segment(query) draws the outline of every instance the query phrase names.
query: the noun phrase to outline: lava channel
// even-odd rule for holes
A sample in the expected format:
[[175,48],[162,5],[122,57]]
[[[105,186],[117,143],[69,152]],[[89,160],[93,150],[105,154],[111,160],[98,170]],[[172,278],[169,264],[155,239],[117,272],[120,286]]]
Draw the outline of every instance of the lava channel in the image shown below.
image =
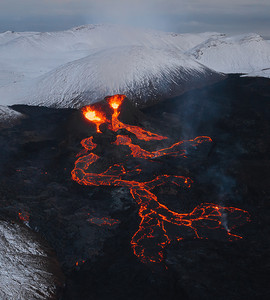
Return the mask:
[[[84,150],[77,155],[81,156],[76,160],[74,169],[71,171],[72,179],[82,185],[91,186],[119,186],[129,188],[131,195],[139,207],[139,216],[141,220],[138,229],[131,239],[131,244],[134,254],[144,263],[161,263],[164,259],[164,248],[173,241],[179,241],[183,239],[183,234],[181,234],[181,229],[186,228],[193,232],[194,238],[208,238],[200,235],[199,228],[216,229],[222,230],[230,240],[243,238],[231,232],[237,226],[241,225],[250,220],[248,212],[239,208],[229,207],[223,207],[213,203],[204,203],[197,206],[189,213],[181,213],[171,210],[165,205],[160,203],[153,191],[157,186],[173,184],[179,187],[191,188],[192,179],[183,176],[167,175],[166,174],[157,176],[151,181],[143,182],[125,179],[128,173],[141,173],[142,169],[138,168],[132,171],[127,170],[122,163],[110,166],[107,170],[102,173],[95,173],[90,171],[91,165],[97,162],[101,158],[96,154],[90,152],[98,146],[93,141],[93,136],[92,136],[81,141]],[[118,129],[124,129],[129,132],[134,134],[138,140],[149,141],[158,141],[168,139],[166,137],[152,133],[140,127],[122,123],[118,118],[121,111],[121,105],[126,97],[123,95],[117,95],[106,98],[107,103],[112,111],[110,118],[102,111],[96,109],[92,106],[83,107],[82,111],[86,119],[95,124],[97,132],[101,134],[100,125],[106,123],[109,129],[117,133]],[[181,157],[185,158],[187,154],[185,148],[198,146],[199,144],[212,141],[210,137],[204,136],[197,137],[193,139],[179,142],[174,144],[169,147],[151,152],[143,149],[138,145],[133,144],[132,140],[128,135],[117,135],[116,141],[112,144],[128,146],[131,152],[129,159],[132,157],[146,160],[164,156]],[[222,220],[225,215],[237,224],[229,229],[223,224]],[[171,225],[178,226],[180,230],[168,230]]]

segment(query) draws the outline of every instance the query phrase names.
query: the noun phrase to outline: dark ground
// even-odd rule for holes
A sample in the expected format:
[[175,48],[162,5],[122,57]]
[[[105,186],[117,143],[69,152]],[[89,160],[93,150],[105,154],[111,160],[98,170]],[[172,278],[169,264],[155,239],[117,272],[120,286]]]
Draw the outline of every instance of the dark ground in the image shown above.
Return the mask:
[[[40,233],[55,250],[66,277],[62,300],[145,299],[191,300],[242,299],[269,299],[270,261],[269,257],[270,239],[270,80],[261,78],[241,78],[236,75],[211,87],[200,89],[144,110],[145,116],[139,118],[141,123],[152,131],[169,136],[174,141],[206,135],[213,139],[212,145],[199,147],[188,159],[162,159],[147,173],[166,172],[170,174],[189,176],[195,181],[190,191],[168,187],[155,190],[159,199],[172,209],[182,212],[189,212],[197,205],[203,202],[212,202],[227,206],[233,206],[249,211],[251,222],[237,228],[234,232],[242,236],[242,240],[231,242],[214,235],[207,240],[194,239],[188,236],[181,242],[171,244],[165,251],[165,265],[142,264],[133,253],[130,246],[130,239],[139,226],[138,208],[126,188],[88,187],[81,186],[71,180],[70,172],[73,168],[77,153],[81,150],[80,140],[94,134],[94,127],[85,122],[77,111],[69,109],[63,110],[22,106],[13,107],[29,116],[12,128],[0,130],[0,214],[17,220],[19,212],[30,214],[30,227]],[[113,226],[99,226],[89,221],[92,217],[116,219],[121,222]]]

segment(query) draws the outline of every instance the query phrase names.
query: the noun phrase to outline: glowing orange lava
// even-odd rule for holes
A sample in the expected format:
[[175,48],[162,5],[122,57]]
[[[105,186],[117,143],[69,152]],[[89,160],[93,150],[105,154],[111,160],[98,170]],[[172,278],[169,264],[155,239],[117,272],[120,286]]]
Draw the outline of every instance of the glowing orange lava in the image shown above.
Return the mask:
[[77,267],[80,265],[84,264],[85,262],[85,260],[79,260],[81,261],[77,261],[75,264],[76,268]]
[[122,103],[123,101],[126,97],[125,95],[119,95],[119,94],[112,97],[109,97],[108,100],[109,105],[115,110],[117,110]]
[[[167,139],[167,137],[158,135],[153,133],[149,131],[147,131],[137,126],[134,126],[122,123],[118,118],[120,114],[120,110],[118,109],[120,106],[122,102],[120,103],[118,102],[119,100],[119,95],[115,95],[117,96],[117,101],[116,103],[115,100],[115,96],[111,97],[112,99],[109,98],[108,101],[110,105],[113,110],[113,112],[110,129],[116,132],[120,129],[125,129],[130,132],[134,134],[135,134],[138,139],[146,141],[155,140],[162,140]],[[122,101],[126,98],[124,97],[126,96],[122,97]]]
[[113,111],[113,113],[110,120],[107,119],[105,113],[96,109],[95,111],[91,106],[85,106],[82,111],[86,119],[92,122],[96,125],[97,132],[101,132],[99,128],[101,124],[106,123],[109,129],[116,132],[120,129],[125,129],[134,134],[138,139],[147,141],[154,140],[162,140],[167,139],[167,137],[158,135],[151,132],[143,129],[137,126],[130,125],[122,123],[118,118],[120,114],[120,110],[119,109],[122,103],[126,97],[125,95],[116,95],[111,97],[107,97],[106,99],[109,105]]
[[97,132],[100,132],[99,126],[104,123],[106,122],[106,118],[104,114],[103,113],[96,110],[92,110],[90,106],[87,106],[83,108],[83,111],[82,111],[86,119],[96,124]]
[[[95,149],[97,145],[93,141],[93,137],[83,139],[81,143],[84,148],[84,152],[80,152],[81,157],[78,158],[72,171],[72,179],[82,185],[93,186],[121,186],[129,188],[131,194],[133,198],[139,206],[139,214],[141,221],[138,229],[131,239],[131,244],[134,254],[144,263],[151,262],[155,263],[162,262],[164,258],[164,248],[173,241],[179,241],[183,239],[182,228],[190,229],[194,238],[206,238],[202,232],[201,228],[214,229],[218,229],[231,239],[236,239],[241,237],[231,232],[231,230],[249,220],[249,214],[244,210],[232,207],[222,207],[212,203],[204,203],[194,208],[192,212],[188,213],[179,213],[171,210],[163,204],[160,203],[152,190],[159,186],[173,184],[180,187],[190,188],[192,183],[191,179],[187,177],[171,175],[160,175],[156,177],[151,181],[143,182],[131,180],[127,180],[126,176],[130,174],[138,174],[142,171],[139,167],[131,171],[126,170],[123,164],[116,164],[111,166],[103,173],[93,173],[88,169],[101,158],[97,155],[89,152]],[[151,152],[143,149],[138,145],[132,143],[132,139],[125,135],[117,135],[117,140],[112,144],[130,147],[131,156],[141,159],[152,159],[156,157],[168,156],[179,157],[186,157],[187,153],[187,147],[195,147],[202,143],[212,141],[210,137],[202,136],[194,139],[178,142],[169,147]],[[124,129],[136,135],[137,139],[146,141],[167,139],[168,138],[147,131],[137,126],[133,126],[123,123],[118,120],[122,103],[125,99],[125,95],[116,95],[111,97],[107,97],[107,101],[113,111],[111,120],[102,119],[112,131],[116,132],[120,129]],[[224,225],[222,220],[225,215],[235,224],[229,229]],[[101,119],[95,121],[92,117],[90,121],[96,124],[98,133]],[[97,111],[94,116],[104,116],[102,113]],[[176,225],[177,229],[171,230],[171,225]],[[88,111],[91,111],[91,107],[87,107]]]
[[102,226],[109,226],[111,227],[120,223],[120,221],[115,219],[112,219],[108,217],[101,217],[103,218],[96,217],[92,217],[87,220],[87,221],[91,223],[101,227]]

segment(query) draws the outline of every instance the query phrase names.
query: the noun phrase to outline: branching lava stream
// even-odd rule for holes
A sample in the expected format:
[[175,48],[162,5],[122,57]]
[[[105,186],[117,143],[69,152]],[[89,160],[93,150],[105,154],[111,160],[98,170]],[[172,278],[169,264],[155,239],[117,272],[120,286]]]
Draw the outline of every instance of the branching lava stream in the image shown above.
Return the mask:
[[[235,227],[249,221],[249,215],[247,211],[232,207],[222,207],[212,203],[204,203],[196,207],[189,213],[181,213],[173,211],[159,202],[156,196],[152,191],[158,186],[172,184],[181,187],[190,188],[192,181],[189,177],[170,175],[160,175],[150,181],[144,182],[131,180],[127,180],[126,177],[129,173],[138,174],[142,171],[140,168],[130,171],[126,169],[122,163],[110,166],[104,173],[92,173],[89,169],[91,165],[97,162],[100,157],[90,151],[94,150],[98,146],[93,141],[93,136],[82,140],[81,144],[84,148],[84,152],[80,152],[74,168],[72,171],[72,179],[82,185],[93,186],[120,186],[129,188],[131,194],[133,198],[139,206],[139,215],[141,220],[137,231],[133,236],[131,240],[131,244],[134,254],[144,263],[150,262],[157,263],[162,262],[164,258],[164,248],[173,241],[178,241],[182,240],[181,230],[169,230],[168,227],[175,224],[180,229],[185,227],[192,231],[195,238],[206,238],[200,235],[199,228],[218,229],[231,239],[242,238],[230,231]],[[123,129],[135,135],[138,140],[149,141],[158,141],[167,139],[167,137],[161,136],[145,130],[139,127],[122,123],[118,118],[121,110],[121,105],[126,97],[123,94],[105,98],[112,112],[110,118],[102,111],[95,110],[92,106],[84,107],[82,111],[86,119],[96,124],[97,132],[101,134],[100,125],[106,123],[109,129],[117,133],[118,129]],[[118,134],[116,141],[112,144],[117,145],[128,146],[131,152],[130,156],[141,159],[151,159],[164,156],[181,157],[185,158],[187,154],[186,147],[195,147],[202,143],[211,142],[211,138],[204,136],[196,137],[195,139],[178,142],[169,147],[151,152],[143,149],[138,145],[132,143],[132,139],[128,136]],[[223,224],[222,220],[224,215],[229,216],[231,220],[235,220],[236,224],[229,229]]]

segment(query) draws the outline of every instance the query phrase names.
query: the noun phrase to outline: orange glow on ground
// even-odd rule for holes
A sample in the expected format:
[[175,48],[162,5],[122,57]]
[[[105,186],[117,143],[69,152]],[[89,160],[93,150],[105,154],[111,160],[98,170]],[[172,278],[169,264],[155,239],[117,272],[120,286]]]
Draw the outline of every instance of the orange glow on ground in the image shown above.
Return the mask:
[[120,223],[120,221],[116,219],[112,219],[108,217],[100,217],[102,218],[96,217],[90,217],[87,221],[92,224],[102,227],[103,226],[109,226],[111,227]]
[[[163,204],[159,202],[156,196],[152,191],[155,187],[163,185],[173,185],[184,188],[190,188],[192,183],[191,179],[187,177],[172,175],[160,175],[156,177],[151,181],[143,182],[125,179],[127,174],[140,174],[143,170],[139,168],[131,171],[126,170],[123,164],[115,164],[111,166],[103,173],[91,173],[91,165],[97,162],[101,157],[91,152],[97,146],[93,141],[93,137],[83,139],[81,143],[84,148],[84,152],[80,152],[81,156],[76,160],[74,169],[71,171],[72,179],[82,185],[93,186],[120,186],[129,188],[131,194],[134,200],[138,205],[139,209],[138,213],[140,218],[139,228],[130,241],[134,253],[143,263],[159,263],[163,261],[164,257],[164,248],[173,241],[182,241],[183,237],[180,229],[187,228],[192,232],[194,238],[208,238],[201,234],[201,228],[213,229],[217,229],[230,239],[238,239],[242,237],[230,232],[235,227],[249,221],[249,215],[247,211],[232,207],[221,207],[213,203],[205,203],[196,207],[189,213],[180,213],[171,210]],[[212,141],[210,137],[202,136],[189,140],[177,142],[169,147],[151,152],[143,149],[138,145],[133,144],[132,140],[129,136],[123,135],[118,135],[116,141],[112,144],[130,147],[131,153],[129,158],[134,157],[141,159],[151,159],[164,156],[181,157],[186,158],[186,147],[195,147],[202,143],[208,142]],[[168,138],[153,133],[139,127],[122,123],[118,119],[120,112],[118,110],[125,97],[123,94],[106,98],[113,111],[111,122],[105,120],[111,130],[116,132],[120,129],[124,129],[136,135],[137,139],[146,141],[167,139]],[[234,227],[227,229],[222,225],[222,216],[227,215],[230,220],[235,221]],[[179,230],[170,230],[171,225],[177,226]],[[101,220],[100,222],[108,225],[108,220]],[[97,124],[97,133],[99,129],[97,121],[93,121]]]
[[29,213],[25,212],[19,212],[18,215],[19,219],[24,222],[29,222],[30,217]]
[[85,260],[80,260],[82,261],[77,261],[75,264],[76,268],[77,267],[80,265],[85,263]]

